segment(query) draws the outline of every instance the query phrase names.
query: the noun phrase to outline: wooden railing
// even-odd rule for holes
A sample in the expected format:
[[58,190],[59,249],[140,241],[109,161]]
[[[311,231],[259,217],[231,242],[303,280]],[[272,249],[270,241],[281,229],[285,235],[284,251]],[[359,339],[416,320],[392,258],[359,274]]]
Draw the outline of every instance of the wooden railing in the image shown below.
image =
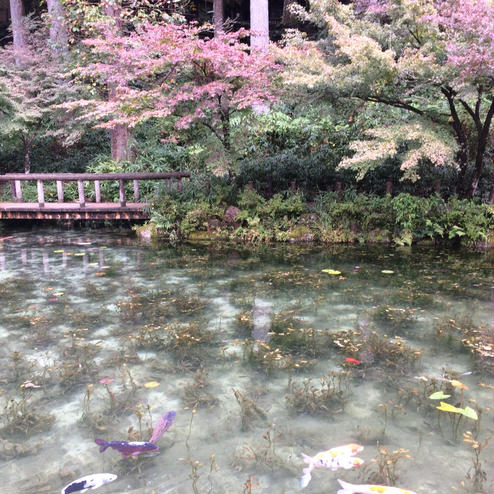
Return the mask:
[[[191,177],[189,172],[170,172],[168,173],[103,173],[99,174],[83,173],[56,173],[10,174],[0,175],[0,188],[6,183],[10,183],[11,187],[12,202],[0,202],[0,219],[21,218],[27,219],[36,218],[56,219],[73,217],[80,218],[87,218],[118,219],[123,217],[134,218],[145,218],[143,211],[148,204],[141,202],[139,186],[139,180],[164,180],[169,191],[175,182],[177,192],[182,190],[182,179]],[[101,181],[117,181],[119,185],[119,202],[102,202]],[[22,182],[37,181],[37,202],[22,202]],[[64,185],[70,182],[77,182],[78,201],[64,202]],[[45,201],[45,182],[56,182],[57,201]],[[94,201],[89,201],[85,194],[84,182],[92,182],[94,186]],[[133,202],[127,202],[125,186],[128,181],[133,181]],[[118,215],[126,212],[126,216]]]

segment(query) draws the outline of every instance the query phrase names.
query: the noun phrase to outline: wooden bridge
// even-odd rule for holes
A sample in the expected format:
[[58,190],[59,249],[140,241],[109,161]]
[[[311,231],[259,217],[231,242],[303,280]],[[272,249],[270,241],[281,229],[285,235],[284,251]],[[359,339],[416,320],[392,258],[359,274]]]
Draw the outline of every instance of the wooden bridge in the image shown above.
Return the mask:
[[[56,173],[10,174],[0,175],[0,192],[3,196],[5,184],[10,183],[12,202],[0,202],[0,220],[28,219],[33,220],[143,220],[149,219],[148,204],[140,201],[139,180],[160,180],[165,181],[166,189],[170,190],[174,187],[178,192],[182,191],[182,178],[190,178],[190,172],[170,172],[168,173],[104,173],[100,174],[82,173]],[[101,181],[114,181],[118,182],[119,202],[102,202]],[[37,185],[37,202],[23,202],[22,182],[35,181]],[[77,182],[78,201],[73,202],[64,202],[64,190],[70,182]],[[45,182],[56,184],[57,200],[45,200]],[[133,202],[127,202],[125,187],[128,180],[133,182]],[[85,182],[92,182],[94,186],[94,195],[90,194],[94,200],[89,200],[85,193]]]

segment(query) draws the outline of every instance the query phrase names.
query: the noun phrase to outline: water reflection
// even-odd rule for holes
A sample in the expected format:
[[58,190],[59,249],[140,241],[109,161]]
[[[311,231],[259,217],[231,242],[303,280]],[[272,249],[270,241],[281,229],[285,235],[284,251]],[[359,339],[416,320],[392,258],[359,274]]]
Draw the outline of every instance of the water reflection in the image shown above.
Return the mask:
[[[158,493],[299,492],[304,463],[302,452],[312,457],[319,451],[356,441],[363,445],[363,465],[349,470],[314,469],[307,492],[337,492],[337,477],[352,483],[395,483],[419,493],[443,492],[464,482],[468,489],[492,487],[493,448],[488,443],[479,455],[483,467],[475,466],[475,455],[491,432],[493,356],[492,339],[492,253],[350,246],[268,246],[252,247],[210,244],[187,246],[145,245],[118,233],[34,232],[5,236],[0,249],[0,400],[3,410],[0,428],[0,492],[54,492],[78,478],[103,471],[119,477],[100,492]],[[94,439],[99,436],[108,441],[147,441],[158,418],[169,409],[177,411],[176,421],[159,441],[161,455],[123,459],[110,450],[100,454]],[[448,404],[461,412],[447,412]],[[436,401],[429,396],[447,397]]]

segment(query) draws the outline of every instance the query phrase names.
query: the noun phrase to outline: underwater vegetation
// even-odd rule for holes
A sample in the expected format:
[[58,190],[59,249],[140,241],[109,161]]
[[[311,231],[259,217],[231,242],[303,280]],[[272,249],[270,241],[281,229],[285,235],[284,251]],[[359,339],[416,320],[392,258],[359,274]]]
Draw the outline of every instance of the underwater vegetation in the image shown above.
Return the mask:
[[286,404],[289,409],[296,413],[320,414],[331,415],[338,413],[343,413],[345,404],[349,394],[349,371],[344,370],[339,372],[330,371],[327,375],[319,377],[319,387],[313,384],[313,378],[306,379],[300,384],[290,380],[285,398]]
[[405,309],[384,305],[380,305],[373,310],[371,317],[373,321],[381,326],[387,332],[391,331],[393,335],[409,331],[408,330],[413,326],[416,321],[415,315],[413,309]]
[[37,433],[46,431],[50,429],[53,423],[54,419],[53,415],[39,411],[39,408],[36,403],[32,398],[31,387],[33,383],[26,383],[20,386],[20,396],[16,397],[7,397],[3,408],[2,419],[2,426],[0,429],[0,437],[7,438],[22,436],[28,437]]
[[356,330],[343,330],[330,334],[333,346],[341,350],[346,355],[351,356],[361,361],[364,366],[369,367],[380,365],[384,365],[386,369],[395,371],[401,374],[407,374],[414,368],[421,357],[421,351],[413,348],[408,345],[399,337],[389,338],[385,335],[381,335],[375,331],[369,332],[358,329]]
[[476,367],[480,372],[494,377],[494,329],[486,325],[478,325],[474,323],[470,315],[465,315],[461,316],[455,315],[451,317],[438,318],[435,323],[435,336],[437,341],[458,349],[462,349],[471,353]]
[[211,408],[217,405],[219,400],[210,391],[211,387],[208,381],[208,373],[202,366],[194,373],[192,382],[190,382],[184,385],[182,391],[182,402],[185,409]]
[[399,448],[391,451],[384,447],[377,444],[377,456],[373,458],[362,467],[359,470],[362,481],[367,483],[376,484],[388,485],[392,486],[396,485],[399,479],[398,465],[402,460],[411,459],[410,452],[408,449]]
[[[51,263],[49,274],[22,269],[31,286],[13,280],[16,251],[3,244],[8,290],[26,290],[25,294],[2,292],[0,335],[0,464],[3,488],[13,493],[60,492],[62,486],[99,470],[118,474],[118,481],[101,489],[135,491],[169,489],[180,494],[298,492],[304,456],[352,441],[366,446],[359,469],[338,471],[343,482],[405,486],[417,492],[486,493],[492,491],[492,386],[486,376],[492,376],[492,326],[489,318],[490,266],[482,253],[472,253],[452,269],[448,259],[460,257],[455,250],[434,257],[415,246],[404,249],[369,249],[350,245],[336,249],[264,246],[245,249],[232,245],[222,250],[216,244],[139,246],[126,237],[126,248],[107,246],[104,264],[95,265],[92,251],[83,271],[82,257],[69,257],[66,265]],[[120,442],[150,442],[160,410],[177,409],[176,427],[159,442],[160,455],[123,458],[116,450],[100,455],[93,439]],[[332,468],[320,468],[307,492],[336,492],[339,488]],[[469,287],[456,293],[454,283]],[[91,238],[99,242],[100,230]]]
[[240,412],[241,420],[241,430],[245,431],[249,430],[253,428],[256,422],[264,422],[267,420],[267,416],[266,412],[257,405],[253,399],[247,397],[245,393],[237,389],[232,389],[233,393],[240,407],[241,413]]

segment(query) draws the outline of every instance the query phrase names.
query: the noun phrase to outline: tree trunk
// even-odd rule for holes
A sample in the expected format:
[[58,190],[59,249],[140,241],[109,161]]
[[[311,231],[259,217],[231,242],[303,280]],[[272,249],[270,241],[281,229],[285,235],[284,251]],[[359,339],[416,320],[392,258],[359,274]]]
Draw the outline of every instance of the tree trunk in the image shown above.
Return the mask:
[[51,48],[54,57],[61,57],[65,58],[68,54],[68,32],[65,23],[65,9],[60,0],[47,0],[47,5],[50,22],[50,27],[49,32]]
[[469,186],[468,193],[469,198],[471,198],[475,195],[478,185],[478,184],[483,172],[485,164],[484,158],[488,140],[490,127],[494,113],[494,99],[491,103],[490,107],[483,125],[478,126],[480,132],[478,132],[475,165]]
[[267,50],[269,43],[269,17],[268,0],[250,0],[250,45],[252,50],[258,50],[263,51]]
[[26,136],[27,135],[22,135],[21,138],[23,143],[24,155],[24,170],[25,174],[29,174],[30,173],[31,165],[30,155],[31,151],[31,147],[33,139]]
[[[252,51],[263,52],[268,51],[269,41],[269,15],[268,0],[250,0],[250,45]],[[265,113],[269,110],[269,106],[264,103],[255,103],[252,107],[257,114]]]
[[[24,20],[23,13],[23,7],[22,0],[10,0],[10,13],[13,37],[13,47],[16,52],[21,52],[27,48],[27,31]],[[19,64],[20,62],[18,57],[16,55],[16,63]]]
[[[118,125],[110,130],[111,148],[111,157],[116,161],[132,161],[131,156],[129,143],[130,137],[130,129],[124,125]],[[116,28],[120,31],[122,30],[123,26],[121,15],[121,9],[120,0],[103,0],[103,8],[105,15],[112,18],[115,22]],[[111,99],[115,88],[109,87],[109,98]]]
[[111,129],[110,133],[111,143],[111,156],[113,160],[117,161],[131,161],[131,150],[129,149],[130,131],[128,126],[119,124],[115,127]]
[[213,22],[215,34],[223,31],[224,17],[223,0],[213,0]]

